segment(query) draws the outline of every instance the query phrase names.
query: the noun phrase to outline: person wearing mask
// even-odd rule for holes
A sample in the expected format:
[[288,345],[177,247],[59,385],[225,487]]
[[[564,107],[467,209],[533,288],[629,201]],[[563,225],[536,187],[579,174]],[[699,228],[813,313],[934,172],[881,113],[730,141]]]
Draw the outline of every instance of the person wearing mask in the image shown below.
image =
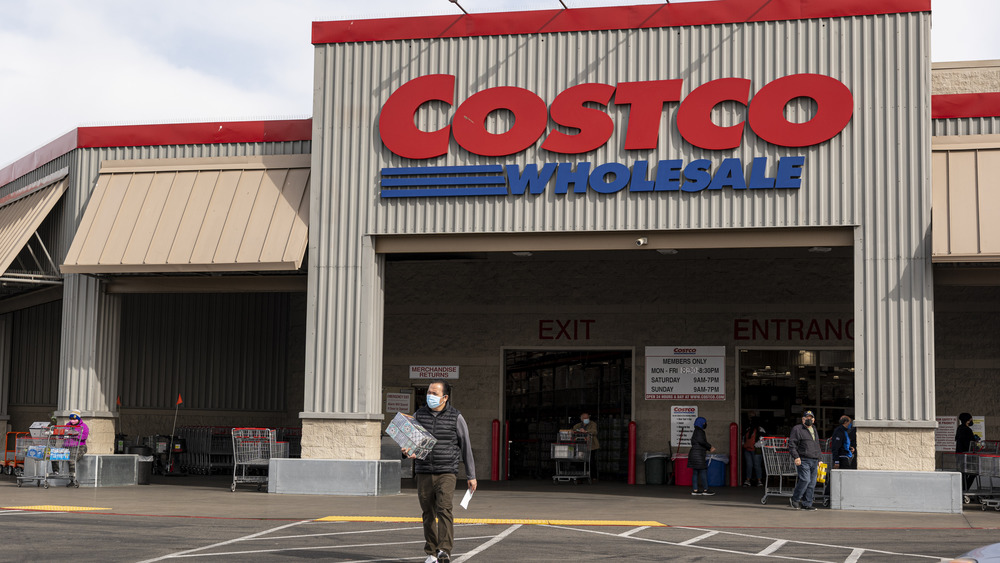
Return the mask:
[[404,449],[405,454],[414,459],[414,471],[416,479],[418,500],[421,508],[425,541],[424,551],[428,555],[424,563],[450,563],[454,541],[453,498],[457,480],[459,464],[464,464],[466,473],[468,489],[473,492],[477,489],[475,466],[467,422],[459,411],[450,404],[451,385],[444,381],[432,381],[427,389],[426,404],[417,410],[414,417],[437,441],[427,458],[422,460]]
[[817,432],[814,425],[815,418],[812,411],[808,410],[803,413],[801,423],[792,428],[788,442],[789,451],[797,470],[797,480],[790,501],[791,506],[796,509],[809,510],[817,510],[813,504],[817,477],[818,464],[821,456],[821,449]]
[[[63,441],[63,447],[69,449],[69,458],[67,462],[69,473],[72,477],[66,487],[74,486],[77,464],[79,458],[87,453],[87,447],[86,442],[89,436],[89,427],[83,422],[81,411],[74,409],[70,413],[64,440]],[[54,465],[53,470],[59,471]]]
[[[974,451],[974,444],[978,443],[980,439],[972,430],[973,418],[970,413],[964,412],[959,415],[959,424],[955,434],[956,447],[955,451],[959,454],[964,453],[969,453]],[[963,477],[963,491],[968,491],[974,481],[977,477],[977,472],[972,472],[962,471]],[[964,456],[960,456],[960,467],[965,468]]]
[[707,440],[705,430],[708,421],[703,417],[697,417],[694,423],[694,428],[691,439],[691,445],[688,457],[688,467],[692,469],[692,495],[708,496],[715,495],[713,491],[708,490],[708,467],[707,454],[716,450]]
[[839,423],[833,432],[831,442],[831,451],[832,455],[833,469],[856,469],[855,446],[851,436],[852,424],[852,420],[849,416],[845,415],[839,419]]
[[580,422],[574,425],[571,429],[575,432],[584,432],[589,435],[590,440],[589,459],[589,465],[593,476],[592,480],[597,481],[597,469],[593,463],[594,459],[594,451],[598,450],[600,446],[597,435],[598,431],[596,422],[591,419],[589,413],[583,412],[580,416]]

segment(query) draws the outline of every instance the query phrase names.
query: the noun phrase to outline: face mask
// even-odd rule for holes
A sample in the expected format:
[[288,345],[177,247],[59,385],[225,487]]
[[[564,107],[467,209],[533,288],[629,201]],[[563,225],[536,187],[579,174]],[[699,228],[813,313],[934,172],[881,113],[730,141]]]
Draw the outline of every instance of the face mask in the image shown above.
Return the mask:
[[807,427],[812,426],[813,422],[813,419],[808,419],[808,418],[804,420],[803,424]]
[[581,419],[582,424],[586,425],[589,424],[590,420],[588,419]]
[[434,409],[440,406],[441,402],[441,397],[434,395],[427,395],[426,398],[428,408]]

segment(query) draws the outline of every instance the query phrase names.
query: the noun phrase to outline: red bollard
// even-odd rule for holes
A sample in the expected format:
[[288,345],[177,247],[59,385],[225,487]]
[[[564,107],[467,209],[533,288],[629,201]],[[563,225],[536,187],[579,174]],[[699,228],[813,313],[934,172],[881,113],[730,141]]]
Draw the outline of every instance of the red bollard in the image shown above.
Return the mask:
[[729,479],[731,487],[739,487],[739,466],[741,458],[739,439],[739,425],[734,422],[730,424],[730,448]]
[[494,419],[492,423],[492,453],[491,476],[491,480],[495,481],[499,481],[500,471],[500,420]]
[[636,484],[636,423],[632,420],[628,426],[628,473],[627,484],[632,485]]

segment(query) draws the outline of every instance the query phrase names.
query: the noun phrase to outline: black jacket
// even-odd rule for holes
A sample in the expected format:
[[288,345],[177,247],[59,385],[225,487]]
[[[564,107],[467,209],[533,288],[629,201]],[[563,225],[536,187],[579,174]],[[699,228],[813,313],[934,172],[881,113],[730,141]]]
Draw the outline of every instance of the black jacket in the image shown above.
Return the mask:
[[445,408],[435,417],[426,406],[417,409],[414,416],[421,425],[436,438],[437,442],[425,460],[416,459],[414,467],[415,473],[434,474],[443,474],[452,473],[457,474],[462,455],[458,437],[457,423],[460,412],[448,403]]
[[971,427],[961,423],[957,429],[956,434],[956,453],[962,453],[972,451],[971,447],[972,443],[979,441],[979,437],[975,435]]
[[816,434],[816,438],[813,437],[809,430],[802,424],[797,424],[792,430],[788,441],[789,451],[793,460],[796,458],[809,459],[819,459],[821,456],[821,450],[818,438],[818,432],[814,426],[812,427]]
[[688,456],[688,467],[694,469],[707,469],[708,465],[707,460],[707,452],[712,448],[711,444],[707,442],[705,430],[701,428],[695,427],[692,434],[691,443],[691,447]]

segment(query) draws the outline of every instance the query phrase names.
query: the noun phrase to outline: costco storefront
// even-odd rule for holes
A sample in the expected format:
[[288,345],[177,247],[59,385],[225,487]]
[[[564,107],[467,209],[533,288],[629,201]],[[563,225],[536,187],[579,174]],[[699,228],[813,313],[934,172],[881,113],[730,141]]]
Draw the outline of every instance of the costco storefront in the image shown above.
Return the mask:
[[[608,443],[596,469],[620,479],[626,470],[628,424],[635,421],[638,453],[678,449],[673,407],[694,407],[710,421],[709,440],[728,451],[730,425],[757,414],[780,434],[807,408],[816,410],[825,432],[845,412],[855,418],[864,479],[886,487],[903,473],[939,495],[927,503],[950,503],[953,481],[934,470],[935,386],[931,244],[930,2],[926,0],[832,3],[735,1],[314,23],[318,95],[314,107],[303,457],[375,459],[388,394],[421,397],[410,366],[457,366],[454,400],[471,422],[482,474],[544,475],[545,449],[554,431],[582,411],[599,412]],[[704,360],[704,371],[655,372],[650,360],[680,350]],[[497,419],[505,430],[500,467],[491,467],[490,422]]]

